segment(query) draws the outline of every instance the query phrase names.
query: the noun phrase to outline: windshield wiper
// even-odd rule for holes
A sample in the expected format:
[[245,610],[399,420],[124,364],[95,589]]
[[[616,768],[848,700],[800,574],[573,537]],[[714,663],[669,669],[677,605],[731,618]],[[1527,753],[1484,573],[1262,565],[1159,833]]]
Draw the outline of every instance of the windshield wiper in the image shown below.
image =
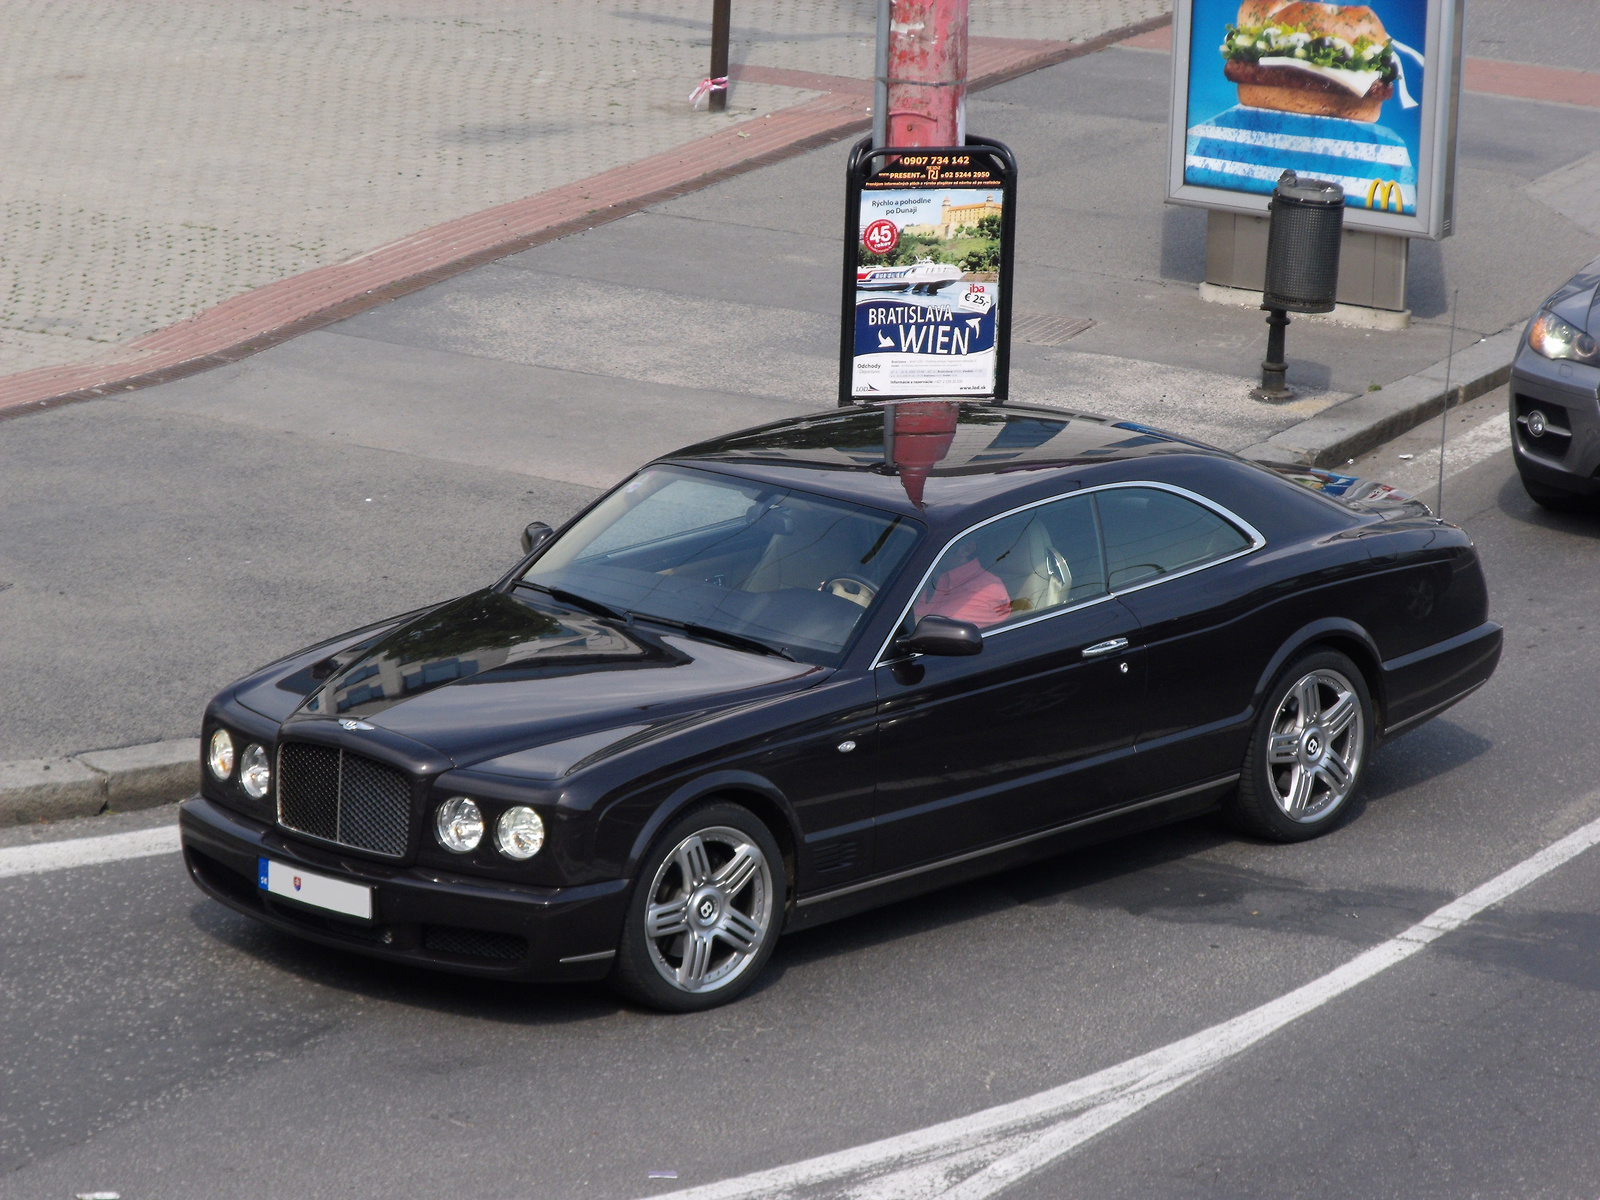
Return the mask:
[[630,612],[628,616],[677,629],[691,636],[766,655],[780,657],[790,661],[796,661],[790,653],[782,647],[751,637],[695,622],[687,622],[649,614]]
[[629,614],[600,602],[567,590],[525,580],[519,580],[518,584],[541,592],[564,604],[598,615],[627,622]]

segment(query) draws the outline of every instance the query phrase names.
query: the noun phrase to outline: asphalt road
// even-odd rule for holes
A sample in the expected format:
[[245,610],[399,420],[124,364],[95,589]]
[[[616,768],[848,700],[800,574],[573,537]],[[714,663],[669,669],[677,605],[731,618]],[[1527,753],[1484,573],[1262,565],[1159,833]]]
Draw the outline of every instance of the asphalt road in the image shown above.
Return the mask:
[[[1497,677],[1470,700],[1379,751],[1351,818],[1327,838],[1291,849],[1238,840],[1204,819],[1062,857],[785,939],[759,986],[735,1006],[671,1018],[621,1005],[601,988],[491,985],[361,962],[266,931],[201,897],[172,854],[0,879],[0,1196],[36,1198],[110,1189],[128,1200],[278,1196],[641,1197],[741,1176],[957,1119],[1070,1082],[1243,1014],[1323,975],[1600,815],[1591,747],[1600,734],[1592,584],[1600,557],[1600,520],[1545,515],[1522,496],[1503,448],[1449,477],[1445,506],[1478,540],[1507,647]],[[966,1193],[1023,1197],[1593,1197],[1600,1193],[1595,1037],[1600,1013],[1600,848],[1580,855],[1408,958],[1124,1117],[1007,1189]],[[796,1196],[936,1195],[974,1168],[956,1161],[944,1174],[839,1178]],[[162,813],[4,832],[0,846],[170,822]],[[1417,475],[1436,429],[1383,448],[1361,470]],[[1484,445],[1498,395],[1453,418],[1458,446]]]

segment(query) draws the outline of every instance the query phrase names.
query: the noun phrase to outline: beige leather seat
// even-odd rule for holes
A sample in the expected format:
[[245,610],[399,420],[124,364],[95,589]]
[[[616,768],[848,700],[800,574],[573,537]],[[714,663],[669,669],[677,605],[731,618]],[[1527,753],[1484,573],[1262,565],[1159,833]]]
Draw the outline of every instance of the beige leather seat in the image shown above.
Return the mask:
[[983,554],[987,566],[1005,585],[1011,597],[1013,614],[1049,609],[1066,603],[1072,588],[1071,572],[1066,560],[1052,545],[1047,530],[1037,521],[1030,521],[1019,538],[1009,544],[994,547],[992,563],[988,554]]

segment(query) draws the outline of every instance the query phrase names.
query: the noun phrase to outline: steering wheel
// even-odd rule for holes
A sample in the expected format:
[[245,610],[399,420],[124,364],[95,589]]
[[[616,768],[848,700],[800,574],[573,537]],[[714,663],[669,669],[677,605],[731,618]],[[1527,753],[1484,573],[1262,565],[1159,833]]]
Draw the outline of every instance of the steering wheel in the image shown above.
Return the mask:
[[875,585],[859,576],[843,574],[828,579],[820,585],[818,590],[852,602],[863,608],[869,607],[875,598],[877,590]]

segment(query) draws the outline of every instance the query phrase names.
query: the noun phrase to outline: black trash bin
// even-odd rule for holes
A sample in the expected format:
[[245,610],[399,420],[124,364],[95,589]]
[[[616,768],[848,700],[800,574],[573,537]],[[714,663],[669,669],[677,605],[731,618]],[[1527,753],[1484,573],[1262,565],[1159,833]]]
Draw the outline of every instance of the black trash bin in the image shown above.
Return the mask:
[[1256,394],[1262,399],[1283,400],[1292,396],[1286,385],[1284,332],[1289,322],[1288,312],[1317,313],[1330,312],[1335,308],[1344,208],[1344,191],[1338,183],[1316,179],[1300,179],[1291,171],[1283,171],[1271,201],[1266,271],[1262,307],[1268,311],[1269,337],[1266,360],[1262,364],[1262,383]]
[[1298,179],[1293,172],[1284,171],[1271,200],[1264,301],[1264,307],[1307,313],[1331,312],[1335,306],[1345,199],[1341,185],[1320,179]]

